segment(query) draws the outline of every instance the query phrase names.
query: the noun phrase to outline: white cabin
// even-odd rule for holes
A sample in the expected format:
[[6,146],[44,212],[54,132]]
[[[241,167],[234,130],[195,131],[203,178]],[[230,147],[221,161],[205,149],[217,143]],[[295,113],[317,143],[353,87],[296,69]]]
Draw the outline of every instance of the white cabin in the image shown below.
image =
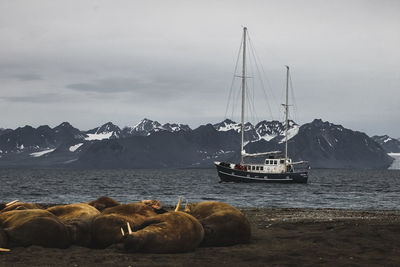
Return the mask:
[[[268,158],[267,160],[266,158],[264,164],[248,164],[246,163],[242,165],[240,165],[244,167],[244,171],[260,173],[281,173],[290,172],[294,171],[291,159],[288,158],[285,165],[285,158]],[[237,169],[237,165],[233,164],[232,164],[231,168]]]

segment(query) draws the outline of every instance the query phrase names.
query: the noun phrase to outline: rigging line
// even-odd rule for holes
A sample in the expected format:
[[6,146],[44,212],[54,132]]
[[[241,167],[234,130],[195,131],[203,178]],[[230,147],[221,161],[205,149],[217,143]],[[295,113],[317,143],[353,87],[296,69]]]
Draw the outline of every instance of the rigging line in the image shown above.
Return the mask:
[[[253,99],[254,93],[254,79],[251,79],[249,82],[249,79],[246,79],[246,95],[247,103],[249,103],[247,107],[247,115],[248,121],[252,121],[253,117],[251,106],[254,102],[254,97]],[[252,62],[252,58],[249,56],[247,56],[248,67],[247,70],[249,74],[253,77],[254,75],[252,74],[254,74],[252,66],[253,66]]]
[[[249,80],[248,78],[246,81],[246,99],[247,99],[246,103],[248,103],[247,107],[246,108],[247,116],[247,120],[251,122],[253,119],[254,114],[251,112],[254,110],[250,109],[253,107],[250,105],[254,103],[254,79]],[[248,66],[247,70],[249,74],[253,77],[254,72],[253,69],[252,58],[249,56],[247,57],[248,61]]]
[[[240,44],[239,49],[237,55],[234,71],[234,72],[231,83],[230,90],[228,98],[225,112],[225,116],[224,116],[226,119],[228,111],[230,102],[231,100],[234,83],[237,70],[238,66],[238,64],[241,53],[243,41],[243,35],[240,42]],[[233,114],[233,111],[232,112]]]
[[[255,79],[251,79],[250,82],[247,78],[246,83],[246,89],[247,87],[246,93],[249,105],[248,112],[249,115],[248,118],[251,122],[255,122],[258,118],[255,106]],[[248,58],[249,66],[249,72],[251,77],[254,77],[253,58],[249,56]]]
[[[273,94],[272,87],[263,67],[260,60],[255,47],[249,37],[249,46],[253,56],[258,75],[260,78],[261,88],[266,100],[268,109],[272,120],[274,119],[273,113],[269,102],[269,98],[265,89],[265,84],[263,78],[264,77],[266,78],[267,84],[271,93],[271,97],[272,95],[273,102],[276,102]],[[260,69],[260,67],[262,71],[262,75]]]
[[234,97],[233,102],[231,115],[232,121],[233,119],[236,123],[236,119],[234,119],[234,114],[236,105],[237,106],[239,106],[241,99],[241,85],[239,85],[239,89],[237,91],[236,97]]
[[[250,90],[247,90],[246,93],[247,98],[249,99],[248,112],[249,116],[248,117],[250,121],[257,122],[258,118],[258,117],[255,106],[254,95],[254,91],[253,89],[253,94],[251,94]],[[252,99],[252,101],[249,100]]]
[[[260,77],[259,81],[260,81],[261,88],[264,95],[267,106],[271,119],[273,119],[273,114],[270,103],[269,102],[269,98],[265,89],[264,83],[262,77],[258,64],[257,60],[254,60],[258,76]],[[254,52],[252,49],[253,56],[255,57]]]
[[289,73],[289,83],[290,87],[289,85],[291,91],[291,95],[293,106],[293,119],[296,123],[298,118],[297,113],[297,106],[296,99],[294,94],[294,90],[292,80],[291,73]]

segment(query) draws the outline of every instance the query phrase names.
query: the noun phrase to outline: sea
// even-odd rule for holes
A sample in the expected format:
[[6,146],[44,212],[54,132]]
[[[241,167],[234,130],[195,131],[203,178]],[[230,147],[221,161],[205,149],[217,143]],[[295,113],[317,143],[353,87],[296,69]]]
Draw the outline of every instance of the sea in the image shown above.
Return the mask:
[[309,182],[305,184],[220,183],[215,169],[168,169],[94,170],[49,169],[0,169],[0,202],[8,202],[16,199],[25,202],[64,204],[90,201],[102,196],[109,196],[123,203],[133,202],[144,199],[158,199],[163,205],[170,206],[175,205],[181,196],[190,203],[209,200],[225,202],[238,207],[268,208],[272,207],[285,208],[327,208],[369,210],[400,210],[400,170],[358,170],[336,169],[311,169],[309,173]]

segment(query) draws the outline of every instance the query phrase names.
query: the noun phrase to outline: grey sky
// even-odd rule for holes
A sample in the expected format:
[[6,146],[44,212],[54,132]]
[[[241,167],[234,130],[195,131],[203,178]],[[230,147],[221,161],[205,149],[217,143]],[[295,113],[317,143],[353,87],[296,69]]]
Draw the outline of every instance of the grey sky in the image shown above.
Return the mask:
[[[290,65],[296,98],[298,123],[305,123],[318,118],[371,134],[387,134],[400,138],[400,1],[340,1],[114,1],[0,0],[0,127],[13,128],[27,124],[34,126],[45,124],[54,126],[66,120],[80,129],[90,129],[110,120],[120,126],[132,125],[145,117],[162,122],[180,122],[195,127],[203,123],[221,121],[224,117],[227,99],[243,25],[247,26],[251,37],[271,84],[274,98],[270,99],[274,118],[281,119],[278,109],[284,87],[284,65]],[[259,112],[260,118],[271,119]]]

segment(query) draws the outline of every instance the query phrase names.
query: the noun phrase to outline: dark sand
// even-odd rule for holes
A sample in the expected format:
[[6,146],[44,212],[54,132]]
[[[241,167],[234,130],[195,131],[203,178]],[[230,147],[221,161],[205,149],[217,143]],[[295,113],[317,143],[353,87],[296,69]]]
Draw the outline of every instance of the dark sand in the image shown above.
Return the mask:
[[305,266],[325,265],[336,266],[400,266],[400,212],[394,211],[357,211],[322,209],[242,209],[252,224],[253,237],[251,243],[227,247],[201,247],[192,252],[179,254],[145,254],[139,253],[131,254],[122,252],[113,247],[101,250],[97,250],[74,246],[67,249],[56,249],[34,246],[26,248],[15,248],[10,252],[0,252],[0,266],[191,266],[267,266],[271,265],[286,266]]

